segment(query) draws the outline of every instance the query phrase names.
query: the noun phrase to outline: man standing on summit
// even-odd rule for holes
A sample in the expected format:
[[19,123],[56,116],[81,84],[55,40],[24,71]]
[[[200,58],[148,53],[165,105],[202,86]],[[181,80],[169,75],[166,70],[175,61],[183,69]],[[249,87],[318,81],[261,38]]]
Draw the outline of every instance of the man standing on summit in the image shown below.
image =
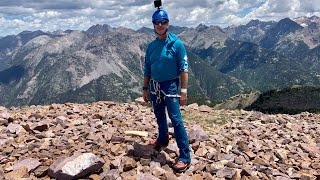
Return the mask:
[[[180,105],[182,106],[186,104],[188,79],[188,66],[186,50],[182,42],[173,33],[168,33],[169,19],[167,12],[158,7],[158,10],[153,13],[152,21],[157,38],[147,46],[144,68],[144,75],[143,98],[146,103],[148,100],[148,90],[150,90],[151,99],[158,126],[158,139],[149,141],[151,145],[152,143],[158,151],[162,147],[166,147],[169,143],[168,126],[165,108],[167,108],[168,114],[172,122],[172,125],[174,129],[174,133],[179,150],[180,155],[178,161],[172,168],[177,172],[183,172],[189,168],[191,159],[188,138],[182,119],[180,109]],[[180,79],[181,81],[181,87],[180,96],[178,93]]]

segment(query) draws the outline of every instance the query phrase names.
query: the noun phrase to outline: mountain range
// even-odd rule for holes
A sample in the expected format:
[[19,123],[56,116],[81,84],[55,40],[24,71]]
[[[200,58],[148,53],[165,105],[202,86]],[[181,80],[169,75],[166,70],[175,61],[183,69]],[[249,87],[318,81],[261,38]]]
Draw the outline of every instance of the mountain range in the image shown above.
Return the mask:
[[[155,38],[153,30],[145,27],[138,30],[134,30],[122,27],[114,28],[107,25],[95,25],[84,31],[77,31],[73,30],[50,32],[36,31],[27,31],[0,38],[0,105],[7,106],[20,106],[27,105],[72,102],[90,102],[105,100],[127,102],[141,96],[141,89],[143,78],[143,69],[144,57],[147,44]],[[170,26],[170,31],[178,35],[185,44],[188,53],[190,66],[189,103],[196,102],[215,102],[227,99],[241,93],[248,93],[254,91],[266,92],[270,90],[289,87],[294,85],[307,86],[320,86],[320,66],[319,62],[320,52],[320,17],[313,16],[293,19],[286,18],[276,22],[264,22],[257,20],[252,20],[248,24],[223,28],[216,26],[208,26],[201,24],[195,28]]]

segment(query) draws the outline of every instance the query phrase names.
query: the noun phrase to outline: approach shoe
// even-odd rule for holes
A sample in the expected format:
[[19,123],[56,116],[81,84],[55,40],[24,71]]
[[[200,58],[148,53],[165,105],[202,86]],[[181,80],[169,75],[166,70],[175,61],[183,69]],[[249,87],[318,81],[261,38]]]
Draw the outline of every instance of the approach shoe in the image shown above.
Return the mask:
[[151,139],[149,142],[150,145],[155,145],[154,149],[157,151],[160,151],[164,148],[168,146],[169,142],[169,137],[166,142],[164,144],[160,144],[158,141]]
[[188,163],[186,163],[182,161],[178,161],[172,168],[175,172],[180,173],[184,172],[189,168],[191,164],[190,162]]

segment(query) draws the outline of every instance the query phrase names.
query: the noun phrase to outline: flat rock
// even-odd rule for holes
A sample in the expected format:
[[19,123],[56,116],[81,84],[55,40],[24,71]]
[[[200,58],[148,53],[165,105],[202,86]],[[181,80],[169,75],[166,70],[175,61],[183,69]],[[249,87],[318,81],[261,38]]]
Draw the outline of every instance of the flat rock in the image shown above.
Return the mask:
[[27,178],[29,177],[28,168],[24,166],[22,166],[5,175],[5,179],[11,180],[12,179],[16,179]]
[[132,146],[134,147],[133,153],[134,157],[138,157],[139,158],[143,157],[147,158],[152,156],[155,152],[154,147],[150,145],[143,145],[136,143]]
[[20,161],[13,166],[13,168],[14,170],[19,168],[23,166],[26,167],[27,167],[28,171],[29,174],[31,172],[39,166],[41,165],[41,164],[38,159],[28,158],[26,159],[25,159],[21,161]]
[[203,130],[203,128],[197,125],[194,125],[189,131],[188,135],[189,137],[189,141],[192,143],[196,141],[199,141],[200,142],[208,140],[209,138],[208,134]]
[[144,131],[125,131],[124,133],[127,135],[139,136],[143,137],[147,137],[148,136],[148,132]]
[[7,126],[6,131],[11,133],[14,134],[19,134],[23,129],[23,127],[22,126],[18,124],[11,123]]
[[87,153],[79,154],[78,153],[68,158],[56,161],[55,163],[50,166],[48,174],[52,177],[63,180],[72,179],[82,177],[86,175],[96,171],[100,169],[103,165],[105,163],[104,160],[99,158],[95,155],[91,153]]

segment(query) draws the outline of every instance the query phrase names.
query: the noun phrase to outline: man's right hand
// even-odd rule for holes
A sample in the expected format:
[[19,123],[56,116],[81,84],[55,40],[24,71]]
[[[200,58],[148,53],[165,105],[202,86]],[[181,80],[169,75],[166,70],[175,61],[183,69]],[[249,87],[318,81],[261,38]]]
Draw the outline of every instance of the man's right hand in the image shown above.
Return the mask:
[[149,96],[148,98],[149,94],[148,96],[148,91],[144,90],[143,93],[143,98],[145,102],[148,102]]

